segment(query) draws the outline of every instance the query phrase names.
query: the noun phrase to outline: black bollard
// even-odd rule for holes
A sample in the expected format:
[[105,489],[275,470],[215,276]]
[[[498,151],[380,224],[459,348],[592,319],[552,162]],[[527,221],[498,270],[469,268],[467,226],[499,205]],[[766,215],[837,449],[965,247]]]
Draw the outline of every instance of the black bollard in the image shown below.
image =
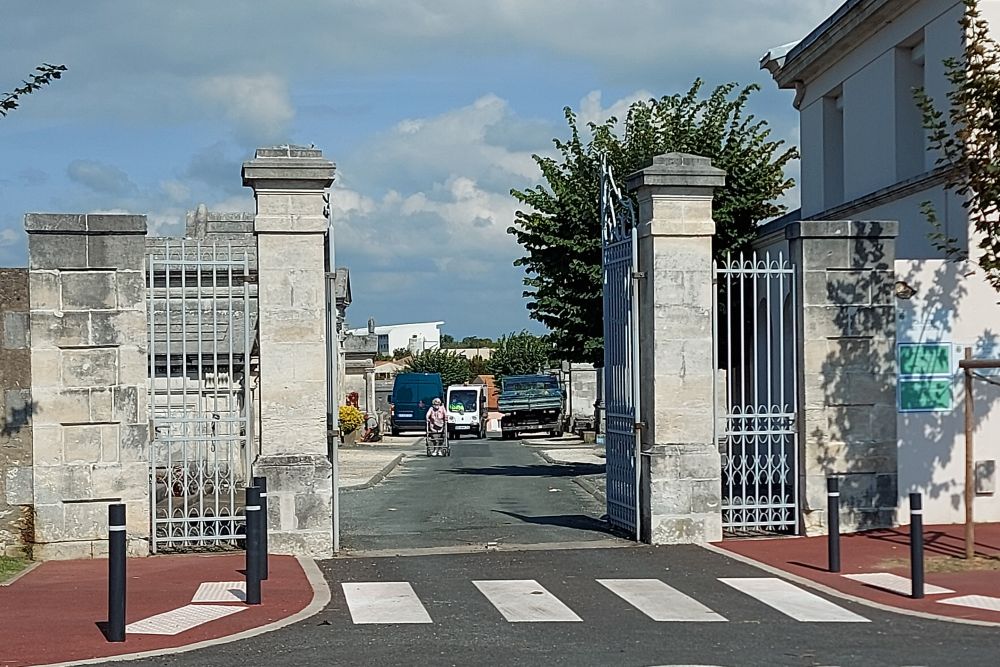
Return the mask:
[[260,514],[261,567],[261,580],[267,580],[269,568],[268,561],[268,498],[266,477],[262,476],[255,476],[253,479],[253,485],[260,488],[261,509]]
[[923,525],[922,516],[922,495],[918,493],[910,493],[910,516],[911,520],[910,527],[911,554],[911,597],[915,599],[922,599],[924,595]]
[[841,571],[840,546],[839,507],[839,477],[827,477],[828,513],[828,568],[830,572],[836,573]]
[[246,603],[250,605],[261,605],[261,594],[260,537],[260,490],[257,486],[246,487],[245,509],[246,523],[246,559],[245,563],[246,581]]
[[125,515],[126,505],[119,503],[109,505],[109,530],[108,612],[107,638],[109,642],[125,642],[126,590],[126,526]]

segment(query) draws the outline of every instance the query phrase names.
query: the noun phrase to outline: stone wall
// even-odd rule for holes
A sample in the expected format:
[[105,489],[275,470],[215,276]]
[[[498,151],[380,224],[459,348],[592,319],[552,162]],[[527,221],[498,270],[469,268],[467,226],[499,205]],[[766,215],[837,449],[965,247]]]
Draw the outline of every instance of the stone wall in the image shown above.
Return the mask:
[[28,269],[0,269],[0,555],[22,555],[30,552],[32,537],[31,491],[32,437],[32,413],[29,320]]
[[799,329],[799,432],[802,463],[803,524],[807,535],[825,532],[826,478],[832,474],[841,477],[841,526],[844,531],[894,525],[897,502],[897,452],[894,266],[897,222],[865,221],[804,221],[791,224],[786,230],[800,291],[801,317]]
[[39,559],[96,557],[107,552],[107,504],[126,502],[129,550],[134,554],[148,554],[149,504],[148,426],[147,415],[148,371],[144,258],[145,216],[111,215],[28,214],[24,223],[29,234],[31,371],[35,413],[32,425],[33,453],[34,557]]

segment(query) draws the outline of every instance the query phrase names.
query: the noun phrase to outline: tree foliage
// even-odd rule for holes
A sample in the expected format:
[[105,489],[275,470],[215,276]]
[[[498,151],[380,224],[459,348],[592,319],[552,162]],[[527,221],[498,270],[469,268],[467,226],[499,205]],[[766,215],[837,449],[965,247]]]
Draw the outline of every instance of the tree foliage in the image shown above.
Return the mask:
[[468,382],[470,378],[470,367],[469,360],[455,352],[443,349],[430,349],[413,356],[407,363],[406,368],[407,372],[417,372],[440,373],[445,387],[455,384],[462,384]]
[[67,70],[66,66],[45,63],[35,69],[35,73],[31,74],[27,80],[22,81],[22,85],[9,92],[0,93],[0,116],[7,116],[9,112],[19,107],[21,97],[33,93],[57,79],[61,78],[62,73]]
[[711,158],[715,166],[727,171],[725,187],[716,192],[713,213],[718,227],[714,243],[715,256],[745,247],[755,234],[757,223],[780,214],[786,209],[773,201],[794,185],[784,174],[784,167],[799,155],[795,148],[782,149],[784,142],[771,139],[768,124],[745,111],[749,97],[760,88],[756,84],[740,88],[734,83],[719,86],[706,96],[702,95],[703,82],[697,79],[686,93],[633,103],[628,112],[620,136],[614,116],[601,124],[588,123],[584,134],[578,126],[576,114],[568,106],[564,111],[571,135],[568,140],[553,139],[558,157],[533,156],[546,184],[510,192],[526,208],[517,212],[510,230],[527,254],[514,263],[525,268],[529,315],[549,328],[556,358],[601,364],[603,357],[600,204],[600,158],[605,154],[621,185],[625,177],[646,165],[654,155],[671,152],[684,152]]
[[459,340],[448,334],[442,334],[440,344],[442,348],[451,349],[490,348],[494,347],[496,343],[490,338],[474,336],[466,336]]
[[499,378],[510,375],[532,374],[541,372],[548,366],[552,353],[551,344],[543,337],[535,336],[527,331],[501,336],[487,363],[487,367],[490,373]]
[[[960,23],[965,37],[962,55],[944,60],[946,78],[950,83],[947,112],[939,110],[923,88],[915,92],[928,136],[928,149],[938,153],[937,165],[949,167],[946,187],[961,195],[977,238],[978,255],[972,257],[984,271],[988,282],[1000,292],[1000,158],[997,153],[1000,143],[1000,46],[990,35],[988,22],[981,16],[978,0],[965,0],[965,10]],[[931,236],[932,241],[954,259],[964,260],[970,255],[959,247],[959,239],[947,237],[931,202],[923,202],[922,209],[936,230]]]

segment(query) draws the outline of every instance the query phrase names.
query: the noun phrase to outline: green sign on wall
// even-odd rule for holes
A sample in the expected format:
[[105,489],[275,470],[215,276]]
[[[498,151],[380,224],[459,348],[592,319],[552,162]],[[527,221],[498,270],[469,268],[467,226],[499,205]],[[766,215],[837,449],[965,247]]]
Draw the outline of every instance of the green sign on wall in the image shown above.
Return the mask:
[[952,346],[948,343],[922,343],[918,344],[899,344],[899,377],[913,376],[952,375],[951,360],[950,355]]
[[951,411],[953,406],[953,398],[952,389],[953,383],[951,379],[899,379],[899,410],[904,411]]
[[931,343],[907,343],[898,345],[898,388],[899,410],[903,412],[930,411],[951,411],[953,407],[953,373],[951,354],[951,344],[943,342]]

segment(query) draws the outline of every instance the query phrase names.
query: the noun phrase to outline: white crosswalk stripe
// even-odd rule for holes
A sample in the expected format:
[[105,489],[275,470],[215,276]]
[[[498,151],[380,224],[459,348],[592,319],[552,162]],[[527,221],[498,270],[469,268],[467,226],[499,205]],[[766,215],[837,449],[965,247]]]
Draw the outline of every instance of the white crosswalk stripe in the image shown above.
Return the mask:
[[697,622],[726,621],[726,619],[698,601],[657,579],[597,579],[598,582],[655,621],[690,621]]
[[[691,592],[683,592],[656,578],[594,579],[599,585],[656,622],[727,622],[727,617],[695,598]],[[863,617],[786,581],[769,577],[721,578],[718,581],[799,622],[848,623],[870,622]],[[355,624],[430,624],[434,622],[409,582],[350,582],[341,584],[351,618]],[[510,623],[578,622],[584,621],[575,611],[534,579],[476,580],[471,582],[483,597]],[[716,591],[713,605],[721,605]]]
[[799,588],[788,582],[775,578],[720,578],[720,581],[758,600],[795,620],[809,622],[869,622],[867,619],[834,604],[816,595]]
[[492,580],[472,582],[509,622],[578,622],[583,620],[535,580]]
[[431,618],[409,583],[405,582],[354,582],[341,584],[354,624],[409,624],[432,623]]

